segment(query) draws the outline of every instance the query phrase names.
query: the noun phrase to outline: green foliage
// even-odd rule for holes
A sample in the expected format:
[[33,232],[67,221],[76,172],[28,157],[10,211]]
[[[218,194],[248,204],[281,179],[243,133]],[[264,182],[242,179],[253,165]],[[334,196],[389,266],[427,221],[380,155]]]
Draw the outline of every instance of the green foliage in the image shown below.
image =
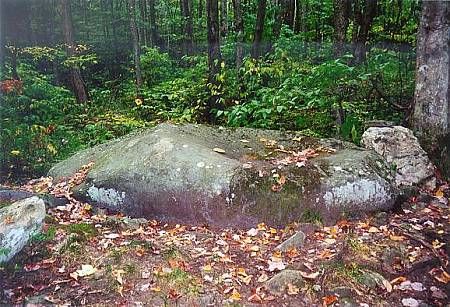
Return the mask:
[[141,66],[143,78],[147,85],[151,86],[167,80],[174,77],[177,73],[176,68],[173,64],[168,54],[160,52],[157,48],[145,48],[144,53],[141,57]]

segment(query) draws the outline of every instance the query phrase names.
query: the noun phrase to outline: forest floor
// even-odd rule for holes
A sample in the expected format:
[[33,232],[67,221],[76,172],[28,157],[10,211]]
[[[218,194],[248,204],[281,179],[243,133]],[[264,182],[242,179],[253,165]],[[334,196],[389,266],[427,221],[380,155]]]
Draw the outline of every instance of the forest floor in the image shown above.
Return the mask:
[[[283,229],[275,229],[261,223],[250,229],[221,229],[207,226],[177,225],[124,217],[96,209],[72,199],[68,204],[49,209],[43,233],[33,239],[31,243],[7,265],[0,269],[0,304],[25,304],[29,306],[62,305],[137,306],[215,306],[220,305],[321,306],[446,306],[450,296],[449,253],[450,232],[449,185],[441,182],[439,188],[433,191],[423,191],[402,204],[395,212],[380,213],[353,220],[343,220],[332,226],[324,227],[317,223],[288,225]],[[270,293],[264,287],[266,281],[283,269],[298,269],[305,280],[301,285],[287,284],[284,293],[278,295]],[[290,249],[285,253],[277,252],[274,247],[300,229],[307,235],[303,247]],[[31,190],[49,183],[44,178],[24,187]]]

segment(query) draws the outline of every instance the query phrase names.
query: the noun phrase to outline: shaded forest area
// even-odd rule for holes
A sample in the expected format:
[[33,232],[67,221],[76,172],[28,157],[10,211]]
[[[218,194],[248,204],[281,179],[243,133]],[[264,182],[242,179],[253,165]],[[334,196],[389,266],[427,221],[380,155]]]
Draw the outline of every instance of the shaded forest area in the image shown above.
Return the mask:
[[225,125],[294,130],[315,136],[334,136],[358,143],[368,120],[386,120],[399,124],[407,122],[411,112],[414,89],[416,37],[420,14],[420,3],[414,0],[95,0],[17,0],[1,2],[2,92],[0,109],[2,146],[0,161],[2,178],[13,180],[44,174],[53,163],[80,149],[95,145],[137,129],[164,121],[181,122],[204,122]]

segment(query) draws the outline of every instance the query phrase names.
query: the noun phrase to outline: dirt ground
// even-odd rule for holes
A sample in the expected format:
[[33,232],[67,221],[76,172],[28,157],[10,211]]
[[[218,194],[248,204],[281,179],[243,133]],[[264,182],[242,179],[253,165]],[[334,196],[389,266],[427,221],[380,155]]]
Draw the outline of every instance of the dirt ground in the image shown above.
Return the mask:
[[[449,201],[450,189],[446,183],[440,183],[440,187],[433,191],[423,191],[405,202],[394,212],[383,212],[359,218],[339,221],[336,225],[325,227],[313,216],[303,223],[289,225],[282,229],[275,229],[261,223],[250,229],[221,229],[207,226],[176,225],[130,218],[112,214],[71,199],[67,185],[53,187],[53,194],[61,194],[70,197],[69,203],[49,209],[43,233],[34,237],[31,243],[9,263],[0,268],[0,303],[6,305],[44,306],[50,305],[139,306],[247,306],[256,305],[279,306],[449,306],[450,280],[448,261],[450,249]],[[266,289],[266,281],[284,269],[299,270],[304,280],[298,284],[287,283],[282,293],[272,293]],[[304,244],[281,253],[274,248],[297,231],[301,230],[307,235]],[[40,180],[23,187],[29,190],[41,189],[46,180]]]

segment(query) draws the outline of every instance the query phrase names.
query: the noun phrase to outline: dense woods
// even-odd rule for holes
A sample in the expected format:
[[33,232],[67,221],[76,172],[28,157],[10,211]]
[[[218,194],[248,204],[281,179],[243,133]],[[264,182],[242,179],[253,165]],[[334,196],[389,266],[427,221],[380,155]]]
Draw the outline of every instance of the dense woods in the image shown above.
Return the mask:
[[[307,135],[334,136],[357,143],[368,120],[386,120],[397,124],[428,123],[417,119],[423,117],[418,108],[413,112],[416,51],[427,53],[427,41],[415,49],[422,4],[414,0],[104,0],[87,1],[47,0],[3,0],[1,4],[2,105],[1,110],[2,149],[1,160],[2,174],[9,178],[42,173],[54,162],[81,148],[91,146],[138,128],[169,120],[176,122],[204,122],[235,126],[246,126],[303,131]],[[433,25],[421,30],[441,37],[442,52],[448,52],[445,29],[433,31]],[[429,6],[448,6],[437,0],[435,5],[424,2],[424,14],[444,16],[443,10]],[[416,106],[426,104],[420,94],[416,92]],[[436,72],[436,80],[449,73],[443,65],[442,72]],[[448,99],[438,109],[448,113]]]

